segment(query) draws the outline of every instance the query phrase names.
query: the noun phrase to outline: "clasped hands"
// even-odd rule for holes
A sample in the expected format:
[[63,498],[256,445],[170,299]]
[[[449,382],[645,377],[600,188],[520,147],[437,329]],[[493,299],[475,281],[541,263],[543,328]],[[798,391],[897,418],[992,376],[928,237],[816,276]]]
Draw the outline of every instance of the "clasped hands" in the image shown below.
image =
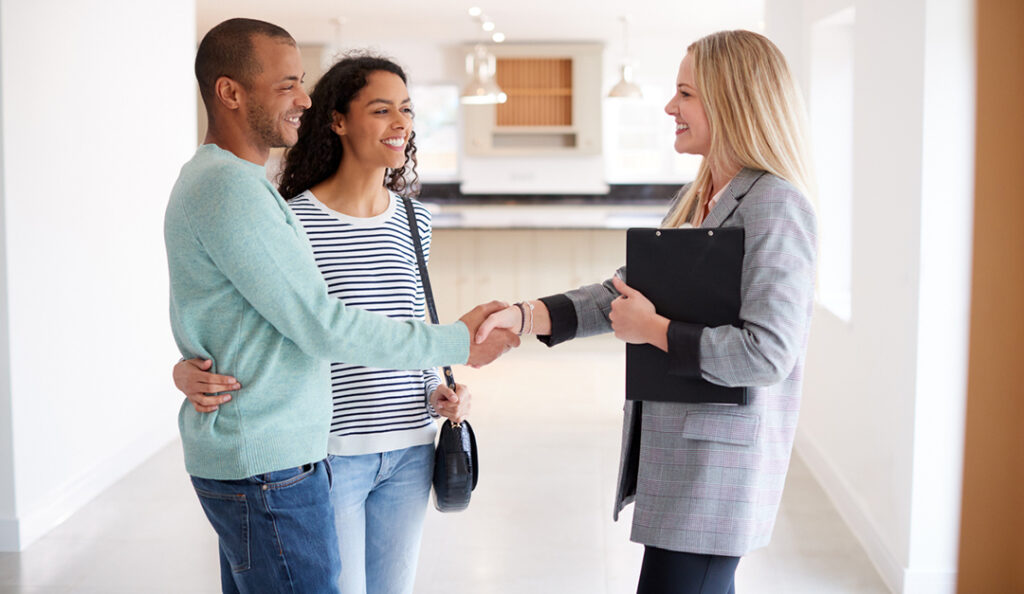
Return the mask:
[[503,329],[498,332],[490,333],[482,339],[479,338],[479,330],[482,324],[490,317],[510,307],[507,303],[495,300],[488,303],[479,305],[463,315],[460,319],[466,326],[469,332],[470,340],[470,353],[466,364],[471,367],[478,368],[488,364],[509,350],[520,345],[520,339],[515,333],[508,329]]
[[[670,320],[658,314],[652,302],[641,293],[630,287],[617,276],[612,279],[619,296],[611,302],[609,317],[614,335],[621,340],[633,344],[651,344],[667,352],[667,332]],[[514,332],[524,327],[524,309],[516,306],[506,306],[491,313],[476,332],[474,343],[483,343],[491,339],[492,331]],[[491,302],[489,306],[499,302]]]

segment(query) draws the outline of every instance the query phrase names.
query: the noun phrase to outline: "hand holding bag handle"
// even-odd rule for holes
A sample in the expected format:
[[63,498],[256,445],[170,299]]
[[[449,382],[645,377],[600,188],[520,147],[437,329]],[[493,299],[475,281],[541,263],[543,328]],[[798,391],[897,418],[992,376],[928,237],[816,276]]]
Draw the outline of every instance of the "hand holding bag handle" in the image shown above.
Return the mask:
[[[435,507],[441,512],[460,511],[468,507],[472,490],[476,487],[478,480],[478,459],[476,439],[471,425],[466,421],[456,424],[446,419],[441,428],[435,455],[435,462],[432,482],[433,486]],[[417,258],[420,276],[431,322],[437,325],[438,319],[412,202],[408,198],[402,197]],[[445,383],[453,392],[456,388],[453,373],[450,366],[444,366],[443,371]]]

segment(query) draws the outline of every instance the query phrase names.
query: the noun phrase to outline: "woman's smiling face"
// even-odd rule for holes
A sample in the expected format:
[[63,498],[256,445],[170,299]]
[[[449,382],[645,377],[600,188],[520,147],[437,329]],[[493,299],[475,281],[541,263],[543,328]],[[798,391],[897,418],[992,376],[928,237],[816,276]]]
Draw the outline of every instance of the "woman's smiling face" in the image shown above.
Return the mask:
[[370,167],[401,168],[406,162],[405,150],[413,128],[413,112],[406,85],[399,76],[387,71],[374,71],[367,78],[367,83],[351,101],[347,114],[336,116],[334,128],[341,138],[345,151],[344,159],[355,159]]
[[677,77],[676,92],[665,107],[666,113],[673,117],[676,126],[674,147],[677,152],[706,156],[710,149],[711,136],[710,128],[702,102],[694,81],[691,55],[687,54],[682,60]]

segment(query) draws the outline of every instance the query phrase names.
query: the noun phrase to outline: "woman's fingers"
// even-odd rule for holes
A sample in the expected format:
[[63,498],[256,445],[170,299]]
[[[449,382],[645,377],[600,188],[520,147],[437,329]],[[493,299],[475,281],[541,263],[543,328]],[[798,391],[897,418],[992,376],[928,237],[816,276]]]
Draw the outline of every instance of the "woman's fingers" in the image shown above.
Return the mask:
[[613,285],[619,293],[627,297],[630,297],[637,293],[637,291],[629,286],[616,275],[612,277]]
[[207,413],[218,409],[219,406],[231,400],[231,394],[211,395],[194,392],[186,395],[196,411],[202,413]]
[[452,397],[457,397],[455,393],[445,384],[440,384],[437,389],[438,401],[443,402],[448,401]]
[[186,395],[193,393],[213,393],[237,390],[241,388],[240,384],[234,376],[209,373],[205,370],[212,368],[212,360],[195,358],[180,362],[174,366],[173,375],[175,386]]
[[193,358],[185,361],[197,369],[205,371],[211,368],[212,364],[212,359]]
[[433,405],[438,414],[457,423],[462,421],[469,414],[471,396],[467,387],[461,384],[457,384],[454,392],[446,386],[439,386],[436,392],[437,397]]
[[235,378],[228,376],[205,374],[209,377],[198,378],[194,387],[199,391],[207,393],[226,392],[240,389],[241,387]]
[[477,344],[482,344],[487,338],[492,330],[497,328],[514,329],[518,329],[519,317],[521,314],[518,307],[510,306],[489,315],[481,324],[477,331],[475,339]]
[[475,342],[478,344],[482,344],[486,339],[494,328],[497,327],[498,322],[495,314],[492,314],[482,322],[476,333]]

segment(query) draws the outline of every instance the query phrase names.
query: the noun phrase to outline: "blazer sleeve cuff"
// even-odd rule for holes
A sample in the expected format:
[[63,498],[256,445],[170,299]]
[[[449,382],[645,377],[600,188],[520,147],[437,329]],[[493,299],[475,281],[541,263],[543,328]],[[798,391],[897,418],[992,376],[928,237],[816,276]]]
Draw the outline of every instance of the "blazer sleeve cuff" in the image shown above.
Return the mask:
[[671,321],[669,325],[667,335],[669,366],[669,373],[678,376],[697,378],[701,378],[700,357],[700,344],[704,326],[697,324],[675,321]]
[[551,347],[574,338],[577,332],[577,318],[575,306],[569,298],[562,294],[559,294],[538,299],[547,307],[551,323],[551,335],[537,335],[538,340]]

